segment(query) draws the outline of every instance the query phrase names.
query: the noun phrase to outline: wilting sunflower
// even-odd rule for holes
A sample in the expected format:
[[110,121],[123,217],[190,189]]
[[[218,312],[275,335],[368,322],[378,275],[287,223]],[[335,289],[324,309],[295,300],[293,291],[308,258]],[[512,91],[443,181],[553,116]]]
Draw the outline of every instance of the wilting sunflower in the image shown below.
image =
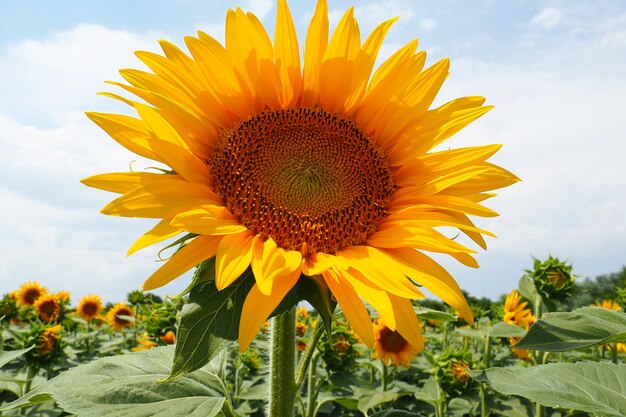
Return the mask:
[[119,331],[126,327],[132,326],[133,322],[127,319],[119,316],[127,316],[132,317],[133,315],[132,309],[128,306],[124,304],[116,304],[107,312],[106,317],[106,321],[109,325],[114,331]]
[[102,302],[100,297],[96,295],[87,295],[82,297],[76,309],[76,313],[86,321],[91,321],[99,315],[103,308]]
[[245,350],[269,315],[302,276],[321,276],[361,339],[371,347],[374,339],[370,318],[361,298],[374,307],[392,331],[397,331],[413,345],[422,344],[418,323],[410,301],[424,296],[414,283],[419,283],[451,305],[470,323],[474,317],[455,279],[424,252],[444,253],[471,267],[478,267],[471,249],[439,230],[440,226],[457,228],[485,249],[484,235],[492,234],[475,226],[468,216],[497,216],[480,202],[495,195],[491,191],[519,181],[513,174],[487,161],[501,145],[446,149],[438,145],[491,109],[482,97],[462,97],[436,108],[430,107],[449,71],[448,58],[425,68],[426,52],[417,51],[417,40],[409,42],[373,71],[375,61],[386,34],[396,19],[381,23],[362,43],[358,26],[350,7],[330,37],[327,2],[319,0],[306,35],[302,60],[294,24],[285,0],[279,0],[273,43],[257,17],[240,9],[227,11],[224,46],[206,33],[184,38],[189,54],[166,41],[159,42],[165,55],[139,51],[136,56],[153,71],[121,70],[127,83],[111,83],[139,97],[137,101],[105,93],[131,106],[139,117],[91,112],[87,115],[121,145],[135,153],[168,166],[164,172],[126,172],[97,175],[83,180],[86,185],[121,194],[101,211],[109,215],[159,219],[155,226],[130,246],[129,253],[183,233],[186,244],[143,283],[146,291],[164,285],[201,262],[215,256],[217,289],[228,287],[250,266],[256,281],[244,302],[239,331],[239,347]]
[[[416,345],[412,344],[397,331],[393,330],[382,320],[378,319],[374,325],[374,336],[373,355],[374,359],[382,359],[386,365],[391,360],[395,366],[408,366],[412,360],[424,347],[423,339],[419,339],[422,343]],[[421,330],[420,326],[417,331]]]
[[21,285],[16,294],[16,298],[18,305],[22,306],[27,305],[31,306],[34,305],[36,300],[40,297],[49,292],[46,288],[42,286],[36,281],[29,281]]
[[62,313],[62,304],[60,300],[53,294],[46,293],[36,299],[34,306],[41,320],[48,323],[56,322],[60,317]]

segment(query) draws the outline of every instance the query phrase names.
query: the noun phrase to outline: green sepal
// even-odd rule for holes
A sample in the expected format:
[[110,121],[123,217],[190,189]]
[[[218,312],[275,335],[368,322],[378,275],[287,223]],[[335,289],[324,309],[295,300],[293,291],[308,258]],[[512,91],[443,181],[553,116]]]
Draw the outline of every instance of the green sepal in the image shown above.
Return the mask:
[[316,279],[307,277],[302,275],[298,283],[298,292],[300,296],[300,299],[309,302],[312,306],[319,314],[324,324],[328,337],[331,338],[332,322],[333,314],[337,304],[336,300],[332,296],[332,294],[328,288]]

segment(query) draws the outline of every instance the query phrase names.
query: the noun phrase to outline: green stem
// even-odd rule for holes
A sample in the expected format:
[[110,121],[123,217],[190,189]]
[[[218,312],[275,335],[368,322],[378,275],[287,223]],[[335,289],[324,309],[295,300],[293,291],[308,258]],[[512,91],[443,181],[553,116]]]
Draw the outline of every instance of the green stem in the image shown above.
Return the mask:
[[435,404],[435,413],[436,417],[444,417],[444,401],[440,401]]
[[[533,304],[534,315],[536,320],[540,320],[542,313],[542,305],[543,301],[541,295],[538,293],[536,293],[535,298]],[[539,403],[535,403],[535,417],[544,417],[544,411],[543,406]],[[535,359],[536,365],[540,365],[544,362],[545,358],[536,351],[532,353]]]
[[316,389],[315,374],[317,365],[318,355],[314,355],[312,360],[310,363],[310,368],[308,373],[307,390],[307,408],[305,416],[308,417],[312,417],[315,415],[314,412],[316,400]]
[[617,364],[618,362],[618,349],[617,344],[616,342],[610,344],[611,357],[612,363]]
[[294,413],[295,397],[297,392],[295,382],[295,311],[293,309],[271,319],[271,326],[270,367],[269,379],[270,385],[268,411],[268,417],[293,417]]
[[301,358],[296,371],[295,380],[295,385],[296,391],[299,391],[303,383],[306,376],[309,365],[314,354],[318,343],[323,333],[323,326],[318,326],[315,331],[313,337],[302,354]]
[[384,361],[384,360],[381,359],[382,370],[381,375],[381,390],[383,393],[386,392],[387,388],[388,378],[388,370],[387,366]]
[[[479,387],[480,389],[480,412],[481,417],[488,417],[489,414],[486,401],[487,388],[486,384],[481,382]],[[487,335],[484,342],[484,352],[483,361],[485,369],[490,368],[491,344],[491,336]]]

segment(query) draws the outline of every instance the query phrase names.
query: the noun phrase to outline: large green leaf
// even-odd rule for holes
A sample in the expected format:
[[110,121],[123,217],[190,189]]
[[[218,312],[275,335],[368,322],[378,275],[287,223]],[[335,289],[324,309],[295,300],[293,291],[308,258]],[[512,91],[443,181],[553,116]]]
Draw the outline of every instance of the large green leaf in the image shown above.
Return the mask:
[[167,346],[143,352],[103,358],[71,369],[40,385],[23,397],[0,408],[1,411],[34,405],[53,400],[66,412],[82,417],[137,417],[160,416],[186,416],[209,417],[217,415],[221,411],[225,398],[223,384],[216,375],[203,369],[196,371],[169,383],[162,383],[155,381],[168,375],[174,348]]
[[437,320],[443,322],[452,322],[457,321],[457,317],[449,313],[437,310],[419,306],[414,306],[415,313],[420,319],[425,320]]
[[549,313],[535,323],[529,330],[527,334],[515,347],[520,349],[546,351],[563,351],[614,342],[626,342],[626,313],[606,309],[598,307],[582,307],[571,312],[563,313]]
[[0,351],[0,368],[11,361],[20,357],[27,352],[31,350],[34,346],[30,346],[30,347],[23,349],[11,351]]
[[231,342],[237,340],[239,325],[243,304],[248,293],[254,284],[254,278],[249,267],[246,272],[233,283],[225,289],[218,291],[213,280],[202,283],[192,288],[181,313],[176,346],[172,368],[167,380],[171,380],[176,377],[200,368],[211,361],[217,354]]
[[496,391],[505,395],[517,395],[546,406],[584,411],[591,414],[604,417],[622,417],[626,415],[626,365],[622,364],[618,365],[606,362],[580,362],[575,364],[561,363],[556,363],[524,368],[515,367],[503,368],[492,368],[482,371],[470,371],[470,375],[478,381],[487,383]]
[[493,338],[518,337],[525,336],[526,332],[524,329],[515,325],[503,322],[498,322],[489,328],[488,331],[489,336]]

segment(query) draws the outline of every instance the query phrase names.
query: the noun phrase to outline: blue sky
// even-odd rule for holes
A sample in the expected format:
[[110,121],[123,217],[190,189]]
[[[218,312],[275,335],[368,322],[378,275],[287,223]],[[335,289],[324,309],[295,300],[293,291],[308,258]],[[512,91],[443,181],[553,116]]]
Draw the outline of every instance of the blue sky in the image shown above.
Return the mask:
[[[514,287],[525,268],[531,267],[531,255],[544,259],[548,254],[572,261],[575,273],[587,277],[619,270],[626,262],[626,179],[626,118],[623,105],[626,94],[626,4],[622,1],[429,1],[358,1],[355,11],[363,37],[381,20],[400,15],[381,53],[383,58],[413,38],[418,38],[431,64],[444,57],[451,58],[451,73],[435,104],[466,95],[483,95],[497,108],[445,144],[452,147],[497,143],[505,144],[494,160],[519,175],[524,181],[505,190],[488,204],[502,215],[494,219],[478,219],[478,225],[495,232],[498,238],[488,241],[489,249],[477,256],[481,269],[469,270],[446,258],[438,258],[471,294],[495,298]],[[129,111],[96,93],[107,88],[103,80],[118,79],[118,68],[142,68],[132,51],[140,49],[157,51],[156,39],[167,39],[181,46],[183,37],[201,29],[221,39],[226,9],[238,6],[256,13],[273,32],[275,1],[178,1],[95,2],[59,1],[52,3],[24,0],[20,2],[0,2],[0,226],[3,232],[0,236],[0,294],[15,289],[21,282],[36,279],[53,290],[72,290],[75,299],[92,292],[114,302],[136,287],[156,268],[157,249],[148,248],[126,259],[126,249],[151,223],[143,220],[106,217],[98,211],[114,196],[82,186],[78,180],[95,173],[126,170],[132,161],[140,168],[144,162],[119,147],[85,117],[83,111]],[[299,33],[303,35],[315,4],[313,0],[290,2]],[[332,24],[351,3],[329,0]],[[159,293],[177,293],[188,281],[183,277]]]

